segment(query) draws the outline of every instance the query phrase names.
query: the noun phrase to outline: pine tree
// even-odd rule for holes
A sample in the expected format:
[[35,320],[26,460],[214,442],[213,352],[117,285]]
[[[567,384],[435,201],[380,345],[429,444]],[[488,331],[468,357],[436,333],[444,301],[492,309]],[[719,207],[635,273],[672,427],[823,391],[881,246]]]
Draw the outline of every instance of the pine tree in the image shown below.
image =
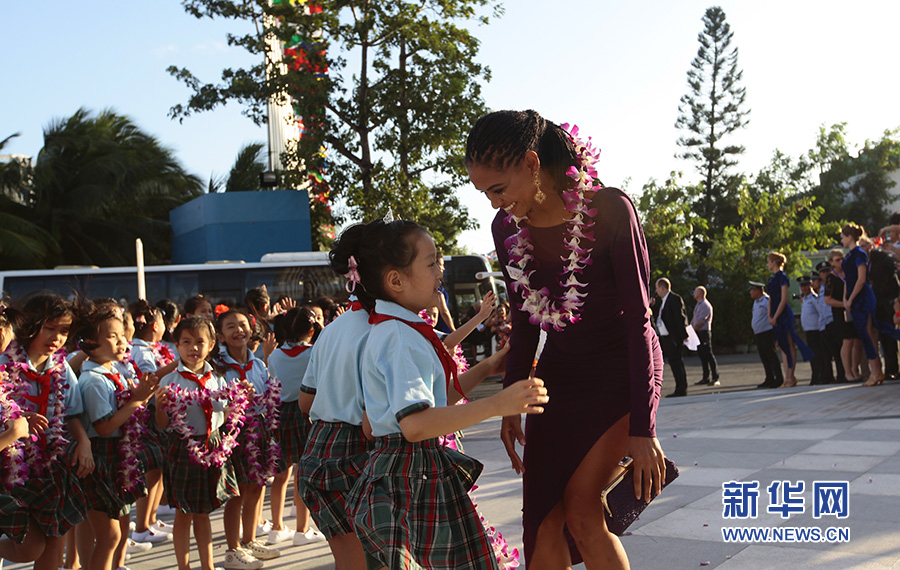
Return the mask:
[[738,67],[738,49],[731,46],[733,34],[721,7],[710,7],[703,17],[704,29],[697,35],[700,46],[687,74],[689,92],[681,97],[676,127],[686,132],[678,139],[678,145],[684,149],[676,157],[693,161],[702,177],[703,194],[694,205],[695,213],[709,222],[704,236],[695,236],[695,243],[701,262],[706,259],[713,236],[729,222],[729,191],[738,188],[739,177],[729,173],[729,169],[737,164],[736,157],[744,152],[744,146],[725,143],[725,139],[748,123],[749,109],[745,108],[746,89],[741,86],[742,72]]

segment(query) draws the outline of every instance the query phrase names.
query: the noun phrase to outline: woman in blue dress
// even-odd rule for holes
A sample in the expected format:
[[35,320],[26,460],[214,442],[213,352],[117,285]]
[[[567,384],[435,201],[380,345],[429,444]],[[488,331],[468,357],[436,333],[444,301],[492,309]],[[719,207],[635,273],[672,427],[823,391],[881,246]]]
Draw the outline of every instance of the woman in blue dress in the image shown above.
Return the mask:
[[790,281],[783,269],[787,258],[779,252],[770,252],[767,257],[767,269],[773,273],[767,284],[766,290],[769,295],[769,322],[774,328],[777,342],[783,353],[784,380],[780,387],[796,387],[797,381],[794,371],[796,360],[796,351],[798,347],[805,361],[809,360],[814,356],[812,352],[795,331],[793,311],[788,303]]
[[863,385],[872,386],[883,383],[884,377],[877,348],[878,333],[875,327],[874,317],[876,300],[873,290],[867,281],[868,265],[868,255],[859,245],[859,241],[865,233],[863,228],[851,222],[843,227],[841,233],[841,244],[849,250],[842,263],[846,284],[844,292],[844,306],[849,312],[862,344],[868,360],[871,376]]

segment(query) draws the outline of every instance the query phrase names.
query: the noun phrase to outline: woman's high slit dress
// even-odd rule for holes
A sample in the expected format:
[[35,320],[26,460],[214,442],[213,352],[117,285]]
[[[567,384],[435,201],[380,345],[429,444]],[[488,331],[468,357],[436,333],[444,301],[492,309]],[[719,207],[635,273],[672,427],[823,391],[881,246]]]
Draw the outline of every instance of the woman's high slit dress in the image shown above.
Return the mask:
[[[650,324],[649,299],[649,262],[645,238],[632,201],[620,190],[605,187],[594,195],[589,208],[596,208],[592,262],[577,279],[588,284],[579,322],[569,324],[560,332],[551,330],[535,374],[544,380],[550,399],[542,415],[527,415],[526,426],[523,523],[526,566],[530,561],[538,528],[546,515],[563,499],[565,486],[591,448],[608,429],[630,411],[629,435],[655,437],[655,419],[662,382],[663,361],[658,339]],[[522,296],[513,289],[507,269],[508,259],[507,239],[518,231],[513,221],[501,210],[491,225],[497,253],[506,280],[512,313],[511,345],[504,384],[509,384],[528,377],[538,340],[540,327],[529,323],[529,315],[521,310]],[[563,257],[569,255],[562,245],[568,223],[548,228],[529,228],[534,258],[529,265],[531,287],[547,287],[555,299],[565,291],[560,284]],[[583,561],[567,531],[573,565]]]

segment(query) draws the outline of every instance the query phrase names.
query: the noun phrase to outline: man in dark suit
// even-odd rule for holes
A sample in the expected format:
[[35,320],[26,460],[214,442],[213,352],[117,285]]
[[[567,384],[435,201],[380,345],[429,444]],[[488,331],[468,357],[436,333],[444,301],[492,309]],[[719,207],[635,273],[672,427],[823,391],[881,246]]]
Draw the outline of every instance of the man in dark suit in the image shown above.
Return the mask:
[[682,348],[687,337],[686,327],[688,323],[683,298],[671,291],[671,282],[665,278],[661,278],[656,283],[656,291],[661,300],[656,323],[663,354],[673,373],[676,384],[676,391],[666,397],[679,397],[687,395],[687,377],[682,355]]

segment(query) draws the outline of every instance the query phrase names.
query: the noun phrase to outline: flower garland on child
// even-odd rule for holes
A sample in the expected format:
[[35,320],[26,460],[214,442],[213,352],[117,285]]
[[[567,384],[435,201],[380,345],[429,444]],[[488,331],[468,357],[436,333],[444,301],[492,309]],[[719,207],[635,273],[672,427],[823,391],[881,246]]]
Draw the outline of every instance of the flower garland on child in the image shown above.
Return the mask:
[[[246,448],[245,455],[248,461],[247,469],[248,477],[259,486],[264,486],[268,478],[274,476],[278,471],[278,466],[280,455],[280,446],[275,438],[279,424],[281,384],[278,380],[270,376],[267,382],[265,394],[254,395],[251,407],[261,408],[261,414],[252,414],[247,419],[245,444]],[[268,433],[268,438],[264,466],[260,444],[263,433],[262,424],[265,420]]]
[[[146,405],[141,405],[133,413],[129,419],[124,422],[120,428],[121,434],[118,447],[120,458],[117,479],[119,484],[125,492],[133,492],[144,478],[139,458],[139,454],[143,451],[147,425],[149,421],[149,412]],[[116,390],[116,396],[117,406],[120,408],[130,400],[133,394],[129,387],[122,390]]]
[[[194,464],[208,469],[221,467],[232,453],[237,444],[237,437],[246,419],[245,413],[249,405],[252,388],[239,384],[233,384],[218,390],[200,389],[186,389],[174,385],[169,387],[170,392],[167,397],[159,400],[165,412],[170,416],[170,428],[186,442],[190,459]],[[213,448],[208,440],[204,445],[195,439],[186,419],[188,405],[202,407],[204,403],[211,405],[213,400],[225,400],[229,402],[228,413],[220,432],[221,438],[219,444]]]
[[[0,453],[0,469],[2,469],[2,486],[7,492],[12,490],[16,486],[24,484],[30,472],[25,462],[23,450],[25,445],[24,439],[20,439],[14,442]],[[0,370],[0,425],[4,426],[10,421],[21,417],[21,408],[13,401],[8,392],[8,375],[4,370]]]
[[175,360],[175,357],[170,348],[165,344],[160,341],[150,345],[159,369],[169,364]]
[[[52,411],[49,407],[46,414],[48,425],[41,438],[34,436],[17,441],[5,454],[16,471],[5,473],[4,479],[8,490],[13,486],[20,485],[30,478],[41,478],[54,462],[58,461],[64,454],[69,441],[65,437],[65,410],[64,391],[69,388],[65,371],[66,351],[61,349],[50,356],[45,367],[45,373],[50,375],[47,397],[54,396]],[[25,374],[34,372],[27,366],[28,358],[26,350],[14,339],[9,345],[5,353],[9,358],[10,362],[0,367],[8,376],[6,384],[8,397],[21,408],[26,396],[30,397],[32,382]],[[15,457],[22,453],[22,464]]]
[[562,331],[567,324],[579,321],[582,306],[587,293],[582,290],[588,285],[578,281],[577,277],[591,262],[592,247],[582,247],[582,242],[593,242],[595,238],[590,230],[594,225],[592,219],[597,213],[596,209],[587,207],[589,200],[586,194],[601,188],[595,181],[597,174],[595,166],[600,151],[593,148],[590,138],[585,142],[578,137],[578,127],[564,124],[560,127],[570,134],[578,159],[578,166],[572,166],[566,174],[575,181],[572,187],[562,192],[562,196],[566,210],[573,215],[567,224],[564,246],[570,253],[561,259],[566,263],[559,283],[566,291],[559,299],[551,299],[549,291],[546,287],[536,290],[531,287],[530,278],[534,271],[528,267],[534,258],[531,253],[533,249],[528,228],[521,225],[522,218],[510,215],[506,220],[514,223],[519,231],[504,242],[510,256],[507,271],[512,282],[512,289],[522,296],[523,302],[517,306],[530,315],[529,322],[546,330]]

